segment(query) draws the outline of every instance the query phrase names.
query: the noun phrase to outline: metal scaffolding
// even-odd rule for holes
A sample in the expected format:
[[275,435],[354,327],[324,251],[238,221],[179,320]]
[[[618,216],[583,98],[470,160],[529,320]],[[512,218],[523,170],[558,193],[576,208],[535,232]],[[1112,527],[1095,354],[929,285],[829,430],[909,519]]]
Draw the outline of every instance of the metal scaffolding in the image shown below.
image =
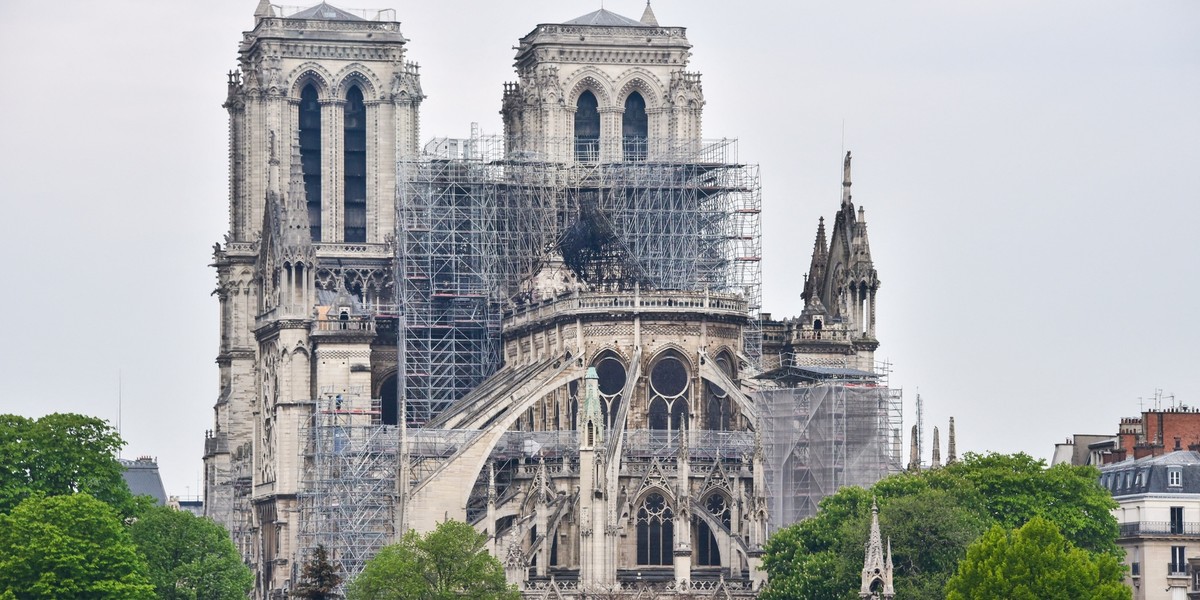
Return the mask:
[[893,448],[892,397],[886,387],[840,383],[822,383],[781,389],[761,390],[755,393],[760,412],[760,426],[765,457],[765,471],[771,530],[776,530],[816,514],[819,501],[844,486],[853,485],[867,487],[891,473],[899,472],[901,466]]
[[470,139],[437,139],[427,144],[422,157],[399,164],[397,291],[401,310],[398,340],[403,374],[400,395],[408,401],[408,423],[420,426],[477,386],[500,366],[499,346],[501,310],[532,301],[533,278],[551,259],[561,259],[578,277],[598,289],[707,290],[742,294],[749,306],[750,324],[745,331],[745,354],[754,364],[761,358],[761,190],[757,165],[739,164],[735,139],[636,152],[636,161],[554,162],[536,153],[506,149],[502,137],[473,135]]
[[331,561],[339,565],[347,582],[363,570],[366,562],[384,546],[395,539],[394,514],[397,502],[398,427],[379,425],[379,400],[366,401],[337,398],[317,400],[311,421],[300,432],[304,444],[304,483],[299,498],[299,544],[306,561],[319,544],[327,549]]
[[484,165],[479,161],[430,157],[420,161],[403,162],[399,166],[401,180],[398,224],[397,290],[400,309],[398,333],[399,356],[403,357],[403,387],[399,396],[406,399],[408,423],[419,426],[477,386],[499,366],[500,316],[496,299],[497,244],[495,186],[491,184]]

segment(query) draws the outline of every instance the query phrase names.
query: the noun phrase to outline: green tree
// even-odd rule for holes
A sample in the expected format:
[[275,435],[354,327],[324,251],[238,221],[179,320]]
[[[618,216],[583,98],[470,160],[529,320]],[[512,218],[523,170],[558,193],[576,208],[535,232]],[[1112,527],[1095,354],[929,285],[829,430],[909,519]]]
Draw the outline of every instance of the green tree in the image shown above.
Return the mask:
[[9,595],[19,600],[69,600],[73,599],[122,600],[154,600],[154,589],[147,576],[147,569],[118,513],[109,505],[85,493],[46,498],[35,496],[24,500],[7,515],[0,515],[0,598]]
[[0,513],[8,512],[24,499],[34,495],[53,496],[83,492],[112,505],[127,516],[134,514],[135,504],[123,477],[124,468],[115,457],[124,444],[117,433],[104,421],[83,415],[56,413],[34,420],[14,415],[0,415]]
[[802,598],[817,600],[856,599],[872,499],[879,499],[881,528],[893,545],[897,596],[942,599],[944,587],[971,544],[995,523],[1008,530],[1022,525],[1038,515],[1060,527],[1069,541],[1083,549],[1120,557],[1116,544],[1117,524],[1110,511],[1116,504],[1099,484],[1096,469],[1064,466],[1047,469],[1044,463],[1026,455],[968,454],[961,463],[919,473],[905,473],[885,478],[870,489],[844,488],[822,501],[818,515],[779,531],[768,542],[763,564],[771,579],[762,597],[767,600]]
[[302,572],[302,579],[292,593],[294,597],[312,600],[330,600],[340,597],[336,593],[337,587],[342,583],[343,578],[339,573],[338,565],[330,561],[326,548],[322,545],[318,545],[313,556],[304,566]]
[[347,596],[348,600],[445,600],[465,598],[488,600],[519,600],[520,594],[514,587],[507,584],[502,565],[485,550],[486,538],[467,523],[446,520],[425,536],[410,530],[400,542],[387,546],[368,562],[363,572],[349,584]]
[[138,551],[149,567],[149,577],[160,600],[243,600],[253,584],[253,574],[243,563],[226,530],[220,525],[187,512],[159,506],[149,506],[141,509],[129,530]]
[[1054,523],[1068,540],[1078,547],[1095,552],[1104,552],[1119,557],[1123,555],[1116,543],[1118,524],[1110,512],[1117,506],[1110,493],[1098,485],[1100,472],[1095,468],[1062,464],[1047,469],[1045,462],[1023,453],[1008,455],[992,453],[984,455],[968,453],[962,463],[948,466],[943,470],[950,480],[959,479],[977,490],[987,513],[1004,529],[1013,529],[1021,526],[1037,515]]
[[[870,525],[871,492],[858,488],[845,488],[826,500],[817,516],[780,531],[768,541],[764,564],[770,575],[768,587],[761,597],[767,600],[802,598],[817,600],[856,599],[866,540]],[[972,541],[986,530],[987,522],[962,504],[953,494],[927,486],[927,482],[905,475],[876,491],[898,495],[892,498],[879,496],[881,527],[892,544],[897,594],[905,598],[938,598],[946,581]]]
[[1090,552],[1076,547],[1065,539],[1055,524],[1043,517],[1034,517],[1023,526],[1010,532],[997,524],[968,549],[967,555],[946,587],[946,600],[988,600],[999,598],[1010,600],[1130,600],[1132,591],[1124,584],[1124,569],[1112,554]]

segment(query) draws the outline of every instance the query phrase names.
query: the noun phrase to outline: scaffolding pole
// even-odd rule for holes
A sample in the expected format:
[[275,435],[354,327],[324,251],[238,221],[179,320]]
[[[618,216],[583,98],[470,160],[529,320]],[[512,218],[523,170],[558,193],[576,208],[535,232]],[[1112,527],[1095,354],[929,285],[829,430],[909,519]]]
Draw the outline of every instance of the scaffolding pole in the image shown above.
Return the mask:
[[380,400],[317,399],[311,420],[300,432],[303,440],[304,482],[299,498],[299,542],[303,559],[307,561],[318,546],[324,546],[332,562],[339,565],[342,576],[348,581],[361,572],[367,562],[385,545],[395,540],[394,511],[397,507],[398,427],[379,425]]

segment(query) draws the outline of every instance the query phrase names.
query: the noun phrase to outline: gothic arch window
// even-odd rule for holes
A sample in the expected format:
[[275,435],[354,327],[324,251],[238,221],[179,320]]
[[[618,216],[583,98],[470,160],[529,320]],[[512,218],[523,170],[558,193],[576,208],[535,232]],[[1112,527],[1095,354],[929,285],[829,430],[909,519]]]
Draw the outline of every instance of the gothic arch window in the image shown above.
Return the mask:
[[610,351],[606,351],[599,355],[592,365],[597,369],[598,384],[605,425],[611,429],[614,425],[621,401],[621,395],[626,384],[627,373],[625,365],[617,355]]
[[667,353],[656,360],[650,372],[649,429],[678,431],[686,428],[689,411],[688,405],[689,399],[690,375],[683,359],[674,353]]
[[575,142],[575,159],[582,162],[596,162],[599,157],[600,133],[600,115],[596,96],[589,90],[585,90],[577,100],[574,120],[575,130],[574,138]]
[[[696,518],[696,533],[697,565],[702,566],[721,566],[720,549],[716,541],[716,537],[705,519]],[[716,491],[707,497],[704,502],[705,509],[712,517],[723,525],[726,531],[730,530],[731,521],[729,503],[723,494]]]
[[316,88],[311,82],[302,89],[299,110],[299,121],[298,126],[301,169],[305,190],[305,196],[312,241],[321,241],[321,196],[322,192],[321,169],[321,109]]
[[673,511],[661,493],[653,492],[645,497],[637,513],[637,564],[642,565],[673,565]]
[[392,374],[386,378],[380,388],[379,396],[381,401],[380,412],[380,422],[384,425],[399,425],[399,409],[397,382],[398,383],[396,374]]
[[344,241],[357,243],[366,242],[366,110],[361,89],[355,85],[348,88],[344,113]]
[[[712,382],[707,382],[707,400],[705,408],[705,429],[716,431],[727,431],[731,429],[733,418],[733,408],[732,401],[727,391]],[[713,361],[717,367],[728,377],[732,380],[734,376],[732,362],[727,354],[721,353]]]
[[639,92],[634,91],[626,98],[622,122],[622,132],[624,159],[630,161],[641,161],[646,160],[648,135],[648,120],[645,100]]

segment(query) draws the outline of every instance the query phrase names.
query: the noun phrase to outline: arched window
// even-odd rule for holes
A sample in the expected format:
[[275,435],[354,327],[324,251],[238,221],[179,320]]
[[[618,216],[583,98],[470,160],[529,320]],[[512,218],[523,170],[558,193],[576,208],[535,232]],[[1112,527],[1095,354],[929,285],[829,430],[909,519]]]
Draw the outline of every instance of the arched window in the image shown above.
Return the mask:
[[[716,538],[708,524],[704,519],[696,518],[696,532],[697,564],[701,566],[721,566],[720,550]],[[724,526],[727,534],[730,527],[730,513],[727,501],[721,493],[713,493],[707,497],[704,503],[706,511]]]
[[[732,400],[729,396],[727,391],[709,381],[707,385],[708,397],[705,409],[705,428],[714,431],[727,431],[731,429],[732,419]],[[734,378],[732,363],[728,356],[722,352],[714,361],[717,367],[730,379]]]
[[673,565],[673,511],[660,493],[651,493],[646,496],[637,514],[637,561],[639,565]]
[[569,413],[570,419],[570,425],[569,429],[574,432],[577,428],[578,408],[578,380],[573,380],[568,383],[568,388],[570,407]]
[[606,426],[610,428],[614,427],[616,416],[619,411],[621,402],[621,395],[626,383],[626,369],[624,364],[613,352],[605,352],[596,359],[593,364],[597,371],[598,386],[601,397]]
[[649,428],[653,430],[665,430],[678,431],[687,427],[688,407],[688,395],[690,375],[682,359],[672,354],[667,354],[656,361],[650,372],[650,381]]
[[575,117],[575,159],[582,162],[596,162],[599,157],[600,131],[600,117],[596,96],[590,91],[584,91],[580,96],[577,102]]
[[361,90],[356,85],[348,89],[344,114],[344,242],[366,242],[366,111]]
[[321,196],[322,192],[321,171],[321,111],[316,89],[313,84],[308,84],[302,89],[298,125],[302,177],[304,182],[306,202],[312,240],[321,241]]
[[623,117],[622,131],[624,154],[624,159],[628,161],[640,161],[645,160],[647,153],[648,127],[648,120],[645,100],[639,92],[634,91],[626,98]]
[[380,389],[379,397],[381,401],[380,412],[380,422],[385,425],[399,425],[399,411],[397,383],[397,376],[393,374],[386,378]]

